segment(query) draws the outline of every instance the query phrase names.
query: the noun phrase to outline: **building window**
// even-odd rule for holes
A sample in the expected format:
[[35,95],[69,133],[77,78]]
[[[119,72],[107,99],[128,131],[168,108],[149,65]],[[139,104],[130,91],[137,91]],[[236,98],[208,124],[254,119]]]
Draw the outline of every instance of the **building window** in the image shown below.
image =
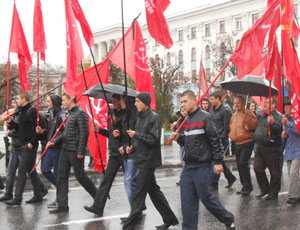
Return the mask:
[[192,48],[191,53],[191,61],[196,61],[196,48]]
[[178,61],[179,59],[179,64],[182,64],[183,62],[183,52],[181,49],[179,52]]
[[205,24],[205,36],[210,36],[211,35],[210,28],[210,24]]
[[219,32],[221,33],[225,33],[225,20],[221,20],[220,22],[219,20]]
[[210,68],[206,68],[205,70],[207,81],[210,81],[211,76],[211,72]]
[[178,41],[183,41],[183,30],[179,30],[178,33]]
[[259,18],[259,13],[256,13],[252,14],[252,25],[254,25]]
[[168,51],[167,56],[167,65],[170,65],[171,63],[171,55]]
[[237,30],[241,30],[242,28],[242,18],[240,17],[236,18],[235,19],[235,29]]
[[196,27],[191,27],[191,39],[195,39],[196,37]]
[[194,85],[197,81],[197,79],[196,70],[192,70],[192,82]]
[[210,47],[208,44],[205,48],[205,59],[208,60],[211,58],[211,52]]

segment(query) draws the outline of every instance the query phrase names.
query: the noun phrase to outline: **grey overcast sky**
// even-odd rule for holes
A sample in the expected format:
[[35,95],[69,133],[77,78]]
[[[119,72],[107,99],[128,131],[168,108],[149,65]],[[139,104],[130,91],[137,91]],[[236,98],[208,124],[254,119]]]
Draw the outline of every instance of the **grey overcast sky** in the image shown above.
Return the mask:
[[[46,57],[46,62],[55,65],[57,64],[65,66],[66,63],[65,18],[64,0],[41,0],[47,44]],[[79,0],[79,1],[92,30],[93,31],[116,24],[121,23],[121,0]],[[0,0],[0,29],[1,33],[0,42],[0,62],[4,62],[7,60],[13,8],[13,0]],[[34,0],[16,0],[16,4],[23,27],[29,48],[31,53],[33,53],[32,47],[33,27],[33,18]],[[208,4],[214,4],[229,0],[171,0],[171,3],[165,13],[166,16],[171,15]],[[140,24],[145,24],[145,15],[144,0],[123,0],[125,23],[127,24],[131,23],[132,19],[137,16],[140,12],[142,13],[139,19]],[[84,50],[86,57],[88,54],[88,48],[84,41],[83,43]],[[12,60],[16,60],[16,54],[11,54]],[[36,63],[35,57],[32,62]]]

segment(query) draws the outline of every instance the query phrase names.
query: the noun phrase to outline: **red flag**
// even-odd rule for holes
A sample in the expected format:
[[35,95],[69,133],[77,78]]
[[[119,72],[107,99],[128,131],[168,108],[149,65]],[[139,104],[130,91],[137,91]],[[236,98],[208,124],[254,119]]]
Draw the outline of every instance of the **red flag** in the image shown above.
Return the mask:
[[93,46],[94,42],[94,40],[92,32],[88,23],[81,7],[78,1],[79,0],[71,0],[71,4],[72,6],[73,12],[76,18],[80,24],[84,38],[85,38],[86,42],[90,48]]
[[26,39],[21,22],[19,16],[15,3],[14,4],[13,15],[10,41],[9,52],[17,53],[18,54],[19,64],[19,75],[21,87],[22,91],[26,91],[30,90],[30,84],[28,76],[28,72],[32,64],[32,61],[28,47]]
[[[101,128],[107,128],[107,103],[103,100],[95,98],[90,98],[91,105],[93,111],[91,112],[87,96],[80,96],[86,89],[83,74],[79,74],[75,83],[76,95],[78,99],[78,105],[88,114],[89,118],[89,135],[88,144],[89,150],[94,160],[94,169],[98,172],[102,172],[102,167],[97,145],[96,138],[95,134],[93,130],[92,112],[94,116],[94,122]],[[109,79],[109,61],[107,60],[100,63],[96,66],[100,74],[103,84],[108,83]],[[99,83],[99,81],[94,66],[85,71],[85,75],[88,87],[89,88]],[[107,149],[106,145],[107,141],[105,137],[99,134],[97,134],[101,154],[103,162],[103,166],[105,169],[107,162],[106,155]]]
[[169,0],[145,0],[145,3],[147,22],[149,32],[154,39],[159,43],[164,46],[164,47],[169,48],[173,45],[173,42],[169,32],[169,28],[166,20],[164,14],[164,10],[166,9],[170,2]]
[[[152,79],[150,69],[148,64],[149,62],[146,52],[146,48],[140,27],[136,19],[130,28],[126,31],[125,35],[126,57],[126,69],[127,73],[133,80],[135,82],[136,90],[141,92],[145,91],[149,92],[152,98],[151,104],[151,108],[156,111],[156,105]],[[111,62],[119,68],[124,71],[123,46],[123,39],[121,39],[111,52],[108,58]]]
[[81,41],[76,22],[74,14],[71,5],[72,0],[65,0],[65,4],[66,26],[66,32],[67,54],[67,60],[66,87],[65,89],[68,95],[72,96],[70,97],[75,97],[75,92],[74,83],[77,77],[77,66],[83,58],[84,56]]
[[253,70],[258,64],[262,58],[262,53],[266,35],[270,29],[270,34],[273,30],[275,33],[276,28],[279,26],[277,18],[281,17],[280,16],[280,0],[276,0],[267,10],[262,17],[258,19],[254,26],[244,33],[240,43],[231,57],[231,61],[237,66],[238,70],[238,76],[240,79]]
[[200,62],[199,79],[198,87],[199,89],[199,94],[198,98],[200,98],[200,97],[206,90],[208,86],[207,84],[207,80],[205,70],[202,62],[202,58]]
[[41,54],[41,61],[42,59],[45,63],[45,50],[47,47],[46,43],[44,27],[42,11],[40,0],[35,0],[34,12],[33,27],[33,50],[36,52],[40,52]]

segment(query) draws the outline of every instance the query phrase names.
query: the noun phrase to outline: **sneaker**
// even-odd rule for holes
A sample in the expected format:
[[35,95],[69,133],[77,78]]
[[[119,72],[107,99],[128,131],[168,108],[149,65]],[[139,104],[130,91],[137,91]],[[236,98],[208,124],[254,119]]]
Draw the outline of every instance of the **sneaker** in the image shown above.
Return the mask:
[[48,208],[57,208],[58,206],[57,202],[55,201],[52,202],[48,204],[47,205]]

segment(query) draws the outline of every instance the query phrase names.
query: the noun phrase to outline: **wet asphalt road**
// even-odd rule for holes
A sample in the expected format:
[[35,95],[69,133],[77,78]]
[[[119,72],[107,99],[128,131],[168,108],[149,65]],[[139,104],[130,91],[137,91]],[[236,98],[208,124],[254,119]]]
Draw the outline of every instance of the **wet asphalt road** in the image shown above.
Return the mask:
[[[74,230],[78,229],[95,230],[116,230],[121,229],[120,221],[120,217],[126,217],[129,213],[129,205],[123,183],[123,174],[119,173],[110,192],[111,199],[107,203],[104,216],[100,218],[84,210],[83,205],[92,205],[92,199],[84,189],[73,180],[70,183],[69,201],[70,211],[66,214],[49,214],[47,208],[47,204],[55,199],[55,190],[51,187],[48,194],[43,202],[38,204],[25,204],[25,200],[31,199],[32,193],[29,189],[25,191],[23,205],[16,207],[10,207],[0,202],[0,229],[51,229],[63,230],[70,229]],[[215,193],[227,209],[235,214],[237,229],[244,230],[280,230],[285,229],[292,230],[300,229],[300,223],[299,219],[300,211],[300,203],[297,207],[286,204],[287,196],[287,179],[286,164],[284,168],[282,187],[278,200],[274,201],[266,201],[262,199],[258,199],[254,196],[259,192],[253,170],[252,171],[252,176],[254,187],[254,191],[249,197],[242,197],[235,192],[241,189],[238,180],[231,189],[226,189],[227,182],[223,175],[221,176],[219,192]],[[165,168],[156,170],[157,180],[171,207],[179,219],[181,224],[182,218],[180,204],[180,188],[175,184],[178,180],[181,170],[180,168]],[[147,209],[144,217],[136,228],[140,230],[154,230],[156,225],[162,224],[162,220],[157,211],[156,211],[148,196],[146,201]],[[225,229],[225,226],[219,222],[200,204],[199,223],[198,229],[221,229]],[[99,185],[101,177],[97,174],[90,174],[97,185]],[[180,225],[170,228],[176,230],[182,229]],[[235,169],[234,174],[238,177],[237,171]]]

